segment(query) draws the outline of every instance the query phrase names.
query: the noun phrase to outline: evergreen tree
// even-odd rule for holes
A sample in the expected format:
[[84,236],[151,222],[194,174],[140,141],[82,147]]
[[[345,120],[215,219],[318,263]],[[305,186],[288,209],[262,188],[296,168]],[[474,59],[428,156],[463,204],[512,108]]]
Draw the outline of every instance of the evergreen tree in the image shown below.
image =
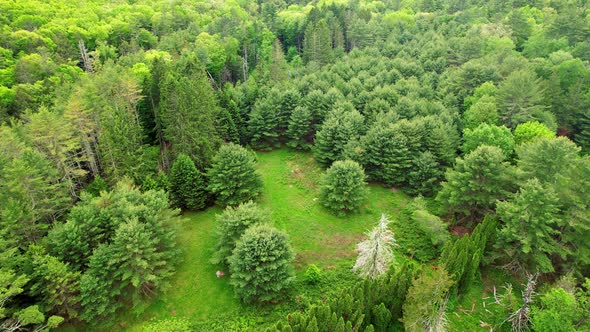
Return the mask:
[[422,195],[429,196],[436,192],[443,174],[438,163],[433,154],[428,151],[425,151],[416,156],[412,161],[412,165],[411,169],[407,175],[408,179],[408,187],[404,188],[408,193],[416,195]]
[[298,106],[293,111],[290,118],[287,133],[288,142],[287,145],[292,148],[298,150],[309,150],[313,136],[313,128],[312,123],[313,119],[311,111],[306,107]]
[[231,143],[221,147],[213,160],[212,165],[207,174],[209,181],[208,190],[216,196],[217,203],[223,206],[229,205],[234,206],[247,201],[256,199],[261,193],[263,184],[260,176],[256,171],[256,166],[255,155],[244,148],[235,144]]
[[171,204],[176,207],[185,210],[199,210],[204,208],[207,198],[205,181],[203,176],[195,166],[193,162],[188,155],[180,154],[174,162],[170,172],[170,196]]
[[457,159],[455,167],[445,173],[446,182],[442,182],[442,188],[437,196],[437,200],[453,212],[458,212],[472,220],[492,210],[496,201],[504,199],[510,191],[513,180],[513,169],[509,164],[504,162],[505,156],[500,148],[484,145],[477,148],[462,159]]
[[497,94],[497,99],[502,121],[508,128],[515,128],[518,124],[537,119],[540,121],[541,113],[545,108],[543,101],[543,91],[539,80],[534,72],[523,70],[511,73],[499,87]]
[[408,292],[403,308],[403,319],[405,331],[417,332],[428,331],[435,331],[442,332],[446,331],[448,323],[445,313],[448,299],[447,294],[453,283],[451,278],[443,266],[433,270],[424,269],[420,275],[414,281]]
[[[359,243],[357,246],[358,257],[354,266],[353,271],[363,278],[368,278],[373,280],[383,274],[386,273],[394,259],[392,248],[397,245],[392,231],[388,229],[389,220],[383,214],[378,225],[371,230],[367,235],[367,239]],[[378,324],[380,327],[384,324]]]
[[365,174],[361,166],[356,162],[349,160],[335,162],[327,171],[322,181],[320,192],[320,203],[327,208],[333,211],[339,215],[343,215],[353,211],[358,210],[366,199]]
[[310,22],[305,30],[303,46],[303,59],[307,62],[317,62],[320,66],[331,62],[333,56],[331,35],[329,27],[325,20],[323,19],[314,24]]
[[568,170],[577,158],[580,150],[575,144],[565,137],[559,137],[555,139],[540,138],[530,143],[521,145],[517,150],[518,158],[518,166],[525,174],[526,178],[537,178],[543,183],[556,183],[560,176],[566,175]]
[[270,219],[268,212],[260,208],[255,203],[251,202],[243,203],[236,207],[229,206],[220,214],[215,217],[218,223],[217,230],[218,242],[212,260],[213,264],[229,264],[228,260],[234,250],[236,243],[248,228],[261,224],[269,223]]
[[357,110],[347,111],[341,106],[334,109],[329,113],[327,118],[316,135],[314,150],[314,155],[318,163],[324,167],[329,167],[335,161],[342,159],[345,146],[351,141],[358,139],[362,133],[364,128],[364,118]]
[[281,98],[281,92],[277,89],[271,89],[267,95],[263,99],[258,99],[250,115],[250,118],[248,122],[248,127],[250,134],[251,140],[250,142],[254,148],[262,150],[269,150],[280,146],[279,138],[282,133],[280,130],[282,123],[282,111],[280,106]]
[[565,258],[565,253],[557,237],[560,232],[557,226],[560,222],[558,214],[559,208],[558,198],[552,188],[544,187],[538,180],[533,178],[525,183],[512,200],[497,203],[497,214],[504,224],[499,233],[496,245],[511,266],[519,267],[528,270],[538,270],[545,273],[554,271],[550,256],[558,254]]
[[195,163],[198,169],[203,170],[209,165],[217,148],[221,141],[215,123],[219,109],[216,98],[203,69],[190,56],[180,60],[178,66],[167,71],[160,86],[161,98],[159,116],[162,122],[164,137],[172,146],[175,155],[182,153],[188,155]]
[[240,299],[246,303],[263,303],[276,302],[283,299],[294,278],[293,270],[290,264],[294,256],[286,235],[279,231],[268,226],[256,226],[248,229],[237,243],[229,262],[231,274],[231,283]]

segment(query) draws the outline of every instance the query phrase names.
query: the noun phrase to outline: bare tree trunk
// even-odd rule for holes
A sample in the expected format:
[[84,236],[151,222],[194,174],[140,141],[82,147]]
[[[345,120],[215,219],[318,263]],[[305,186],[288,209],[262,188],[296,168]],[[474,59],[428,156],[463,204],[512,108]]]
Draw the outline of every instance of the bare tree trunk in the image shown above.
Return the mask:
[[248,49],[247,44],[248,43],[244,42],[243,50],[244,48],[243,64],[242,68],[243,70],[243,77],[244,83],[248,78]]
[[91,60],[89,56],[83,40],[79,38],[78,44],[85,71],[90,73],[93,72],[93,69]]
[[510,321],[512,325],[512,331],[517,332],[525,331],[528,327],[530,318],[530,305],[532,304],[535,291],[536,284],[539,274],[538,272],[534,274],[528,274],[526,288],[522,291],[523,299],[523,303],[521,307],[516,311],[509,316],[508,321]]

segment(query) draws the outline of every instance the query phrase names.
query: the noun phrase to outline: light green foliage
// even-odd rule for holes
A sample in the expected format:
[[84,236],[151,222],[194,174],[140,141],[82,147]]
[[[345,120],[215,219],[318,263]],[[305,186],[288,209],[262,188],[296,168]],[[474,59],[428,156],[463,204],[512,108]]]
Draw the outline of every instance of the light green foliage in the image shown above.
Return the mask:
[[[567,292],[562,288],[552,288],[550,291],[540,297],[537,301],[538,305],[533,307],[531,315],[531,323],[534,331],[548,331],[565,332],[582,331],[577,323],[588,318],[588,312],[584,313],[584,308],[580,304],[574,295]],[[585,324],[587,328],[589,324]]]
[[321,270],[318,266],[314,264],[310,264],[307,268],[305,272],[305,279],[307,283],[311,284],[315,284],[319,282],[322,278],[322,274]]
[[199,170],[198,171],[190,157],[184,154],[180,154],[174,162],[170,171],[170,196],[171,204],[176,207],[185,210],[198,210],[204,208],[207,197],[205,181],[203,176]]
[[506,198],[512,186],[514,170],[508,163],[504,162],[505,158],[504,153],[497,147],[483,145],[477,148],[462,159],[457,159],[455,167],[447,171],[445,175],[446,181],[442,183],[442,188],[437,197],[438,201],[452,212],[458,212],[462,215],[472,219],[483,215],[492,210],[496,201]]
[[403,318],[405,331],[437,331],[441,332],[446,331],[447,324],[445,310],[446,312],[447,294],[450,288],[454,283],[443,266],[433,269],[425,268],[413,282],[408,292],[403,308]]
[[223,206],[229,205],[234,206],[247,201],[256,199],[260,194],[263,184],[259,174],[256,171],[256,161],[253,153],[238,145],[231,143],[221,147],[213,160],[212,165],[207,174],[209,181],[208,190],[215,196],[218,203]]
[[364,202],[366,198],[365,178],[366,178],[363,168],[356,162],[349,160],[335,162],[327,171],[322,181],[319,198],[322,205],[339,215],[341,215],[358,210]]
[[358,139],[364,130],[364,118],[357,110],[347,110],[344,105],[340,105],[329,112],[327,118],[320,128],[316,135],[315,141],[314,152],[315,157],[319,164],[324,167],[328,167],[335,161],[342,159],[345,146],[351,141]]
[[482,145],[495,146],[502,150],[507,159],[510,158],[513,153],[515,144],[512,132],[506,126],[498,126],[485,124],[481,124],[474,129],[465,129],[463,135],[464,141],[462,147],[463,152],[467,154]]
[[516,145],[529,142],[542,137],[550,139],[555,137],[555,132],[552,131],[544,125],[537,121],[536,121],[519,124],[514,131],[514,138]]
[[286,234],[268,226],[255,226],[247,230],[238,242],[232,256],[229,260],[231,276],[231,283],[234,287],[236,293],[244,303],[265,303],[281,301],[285,299],[285,294],[288,290],[294,278],[291,263],[294,256]]
[[426,201],[421,197],[417,197],[410,203],[408,207],[411,211],[411,218],[415,225],[429,237],[433,246],[440,247],[450,240],[450,234],[448,230],[448,225],[445,223],[437,216],[429,212],[426,206]]
[[142,332],[191,332],[193,331],[191,323],[187,319],[174,317],[163,319],[148,323],[143,328]]
[[498,235],[497,248],[504,253],[505,259],[509,262],[530,270],[538,270],[542,272],[552,272],[554,269],[551,262],[552,255],[565,256],[565,252],[557,240],[559,222],[559,205],[558,198],[552,188],[544,186],[535,178],[525,183],[513,199],[503,202],[497,202],[497,214],[504,224]]
[[226,207],[222,214],[216,216],[217,224],[217,235],[218,237],[216,249],[212,259],[212,263],[225,265],[229,263],[228,260],[234,250],[236,243],[248,228],[256,225],[269,223],[270,219],[268,211],[262,209],[253,202],[244,203],[234,208],[230,206]]

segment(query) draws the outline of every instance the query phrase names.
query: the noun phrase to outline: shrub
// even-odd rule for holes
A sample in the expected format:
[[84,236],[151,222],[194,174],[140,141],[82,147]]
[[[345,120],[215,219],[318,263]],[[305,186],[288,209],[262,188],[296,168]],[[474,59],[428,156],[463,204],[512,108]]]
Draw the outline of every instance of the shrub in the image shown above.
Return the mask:
[[310,284],[314,284],[318,283],[321,279],[322,277],[322,273],[320,269],[317,265],[313,264],[310,264],[306,270],[305,273],[305,278],[306,282]]

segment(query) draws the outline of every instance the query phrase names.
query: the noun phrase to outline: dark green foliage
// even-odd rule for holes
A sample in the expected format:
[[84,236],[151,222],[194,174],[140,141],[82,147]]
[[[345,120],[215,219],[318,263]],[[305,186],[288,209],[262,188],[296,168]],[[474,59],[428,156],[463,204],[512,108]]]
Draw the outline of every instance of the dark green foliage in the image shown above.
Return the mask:
[[95,197],[100,196],[101,191],[108,191],[109,188],[105,180],[99,175],[97,175],[84,189],[84,191]]
[[545,108],[542,100],[543,96],[543,91],[539,80],[533,72],[529,71],[516,71],[506,78],[506,80],[499,86],[497,94],[497,99],[501,117],[503,123],[510,128],[515,128],[518,124],[533,120],[541,120],[542,113]]
[[564,259],[565,253],[557,238],[560,231],[558,226],[560,222],[558,213],[559,209],[558,198],[551,187],[545,187],[534,177],[525,183],[512,199],[504,202],[497,202],[497,214],[504,223],[499,233],[496,245],[498,250],[503,253],[502,259],[517,268],[523,268],[527,270],[538,270],[544,273],[554,271],[550,257],[554,255],[559,255]]
[[512,187],[513,175],[512,167],[504,161],[505,157],[502,151],[496,147],[482,145],[461,159],[457,159],[454,169],[447,171],[445,175],[446,181],[442,183],[442,188],[437,196],[437,200],[452,212],[457,212],[470,219],[481,217],[494,207],[496,200],[502,200],[508,195]]
[[256,199],[260,195],[263,184],[260,176],[256,171],[256,166],[255,155],[244,148],[235,144],[231,143],[221,147],[214,159],[212,165],[207,174],[209,181],[208,190],[216,197],[217,203],[223,206],[229,205],[234,206],[247,201]]
[[310,149],[313,136],[313,116],[309,108],[299,106],[294,109],[289,120],[288,130],[286,134],[288,139],[287,146],[297,150],[308,150]]
[[559,137],[554,139],[541,138],[530,143],[522,145],[517,149],[518,159],[518,165],[528,178],[538,178],[541,182],[554,183],[559,178],[555,175],[565,175],[568,169],[579,154],[580,150],[575,144],[565,137]]
[[306,282],[311,283],[309,284],[314,284],[318,283],[321,279],[322,277],[322,273],[320,269],[317,265],[313,264],[310,264],[307,268],[305,272],[305,276]]
[[266,97],[262,99],[258,99],[250,115],[250,118],[248,122],[248,127],[251,139],[250,142],[254,148],[262,150],[269,150],[280,146],[279,136],[281,135],[280,128],[283,124],[281,112],[280,101],[281,98],[280,93],[276,88],[269,91]]
[[217,215],[216,219],[218,223],[217,230],[218,240],[215,252],[212,259],[213,264],[221,264],[225,265],[229,263],[228,260],[234,250],[236,243],[248,228],[260,224],[268,223],[270,219],[268,212],[260,208],[255,203],[251,202],[243,203],[236,207],[228,206],[221,214]]
[[230,282],[234,287],[236,293],[241,300],[246,303],[271,303],[283,300],[294,278],[291,262],[294,256],[286,235],[279,231],[268,226],[256,226],[248,229],[237,243],[232,255],[229,259],[231,278]]
[[314,155],[318,163],[324,167],[329,167],[335,161],[343,159],[343,154],[345,146],[351,141],[358,139],[363,132],[364,128],[364,118],[357,110],[346,110],[345,106],[341,105],[332,110],[323,124],[317,133],[315,138]]
[[434,194],[438,188],[440,180],[443,176],[443,173],[439,164],[436,160],[433,154],[428,151],[418,154],[412,161],[412,165],[411,169],[407,175],[408,179],[408,187],[403,189],[408,193],[416,195],[421,195],[430,196]]
[[366,199],[366,191],[365,174],[363,169],[358,163],[349,160],[335,162],[327,171],[322,181],[319,200],[322,205],[340,215],[358,210]]
[[332,42],[329,27],[325,20],[323,19],[316,23],[309,23],[305,31],[303,49],[303,59],[307,62],[317,62],[320,66],[331,62],[333,54],[332,53]]
[[215,96],[204,71],[193,56],[187,56],[174,68],[169,68],[162,80],[160,87],[161,98],[159,114],[158,115],[162,122],[164,138],[172,144],[175,156],[181,153],[188,155],[195,163],[198,169],[203,170],[210,164],[215,152],[221,141],[215,125],[219,110]]
[[172,206],[185,210],[199,210],[204,208],[207,198],[207,194],[205,191],[206,186],[204,177],[195,165],[189,156],[184,154],[180,154],[173,163],[170,172],[170,198]]

